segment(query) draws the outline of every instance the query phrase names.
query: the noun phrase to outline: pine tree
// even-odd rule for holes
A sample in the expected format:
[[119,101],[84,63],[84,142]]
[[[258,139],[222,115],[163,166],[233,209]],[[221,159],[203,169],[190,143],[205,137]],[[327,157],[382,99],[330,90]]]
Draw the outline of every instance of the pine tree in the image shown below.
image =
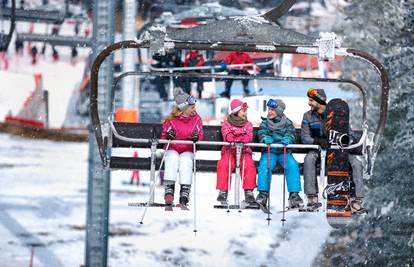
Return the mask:
[[[388,72],[390,80],[390,101],[388,118],[384,135],[372,178],[366,182],[367,195],[365,199],[369,214],[365,217],[355,221],[345,229],[332,232],[331,237],[326,243],[319,258],[315,260],[315,265],[330,266],[414,266],[414,172],[413,168],[414,152],[414,18],[414,1],[380,0],[367,0],[353,2],[344,11],[346,18],[345,22],[337,29],[347,36],[344,40],[344,47],[352,47],[368,52],[378,58],[385,66]],[[370,98],[369,107],[369,122],[372,127],[377,119],[374,115],[378,110],[379,96],[377,75],[363,63],[353,63],[348,61],[344,72],[366,81],[364,85]]]

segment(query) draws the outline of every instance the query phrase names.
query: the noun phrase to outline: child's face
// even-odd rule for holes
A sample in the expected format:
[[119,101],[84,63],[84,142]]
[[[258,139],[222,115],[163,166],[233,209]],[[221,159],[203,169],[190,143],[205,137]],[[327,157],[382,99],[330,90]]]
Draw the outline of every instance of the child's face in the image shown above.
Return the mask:
[[190,116],[195,115],[196,111],[196,109],[195,105],[192,105],[190,106],[186,109],[183,111],[183,115],[186,116]]
[[275,109],[268,107],[268,117],[269,119],[273,119],[277,116],[277,112],[276,109]]
[[247,109],[241,109],[237,114],[237,116],[243,119],[247,120]]

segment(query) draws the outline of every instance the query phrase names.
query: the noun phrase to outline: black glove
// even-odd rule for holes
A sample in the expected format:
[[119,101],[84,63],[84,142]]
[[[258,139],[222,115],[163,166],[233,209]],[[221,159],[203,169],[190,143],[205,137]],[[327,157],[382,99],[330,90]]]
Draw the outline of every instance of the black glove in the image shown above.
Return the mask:
[[166,139],[169,140],[174,140],[176,136],[175,131],[171,130],[169,130],[166,134]]
[[197,142],[199,139],[199,133],[197,132],[193,132],[192,137],[191,135],[191,139],[193,142]]
[[330,146],[328,141],[327,138],[314,138],[314,144],[316,144],[320,146],[321,148],[325,150],[329,148],[329,146]]

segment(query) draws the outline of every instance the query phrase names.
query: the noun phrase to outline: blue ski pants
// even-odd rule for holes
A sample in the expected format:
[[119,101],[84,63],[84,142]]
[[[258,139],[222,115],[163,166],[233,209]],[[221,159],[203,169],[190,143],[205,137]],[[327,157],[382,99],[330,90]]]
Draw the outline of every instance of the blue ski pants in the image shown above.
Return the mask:
[[[301,192],[300,174],[298,162],[296,161],[291,153],[286,153],[286,177],[288,192]],[[262,152],[261,157],[259,162],[258,173],[258,183],[257,190],[262,191],[269,191],[270,187],[271,179],[271,175],[268,178],[268,167],[267,163],[268,159],[267,152]],[[271,174],[277,163],[278,162],[283,168],[284,161],[284,157],[283,153],[278,154],[270,153],[270,170]]]

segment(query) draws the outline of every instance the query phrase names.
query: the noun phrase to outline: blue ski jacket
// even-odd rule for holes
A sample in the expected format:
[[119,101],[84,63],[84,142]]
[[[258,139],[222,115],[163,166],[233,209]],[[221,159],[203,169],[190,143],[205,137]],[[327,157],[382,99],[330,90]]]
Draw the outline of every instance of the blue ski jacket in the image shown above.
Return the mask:
[[[279,129],[273,129],[275,130],[270,129],[269,125],[268,124],[268,119],[262,117],[262,121],[259,127],[258,134],[258,138],[260,142],[264,142],[264,139],[266,135],[268,135],[272,137],[274,141],[272,142],[276,144],[281,144],[281,140],[286,136],[289,140],[289,144],[295,143],[295,129],[291,120],[287,118],[286,117],[286,122],[284,126]],[[280,148],[272,148],[270,153],[282,153],[284,149]],[[275,117],[272,121],[276,123],[280,122],[280,117]]]

